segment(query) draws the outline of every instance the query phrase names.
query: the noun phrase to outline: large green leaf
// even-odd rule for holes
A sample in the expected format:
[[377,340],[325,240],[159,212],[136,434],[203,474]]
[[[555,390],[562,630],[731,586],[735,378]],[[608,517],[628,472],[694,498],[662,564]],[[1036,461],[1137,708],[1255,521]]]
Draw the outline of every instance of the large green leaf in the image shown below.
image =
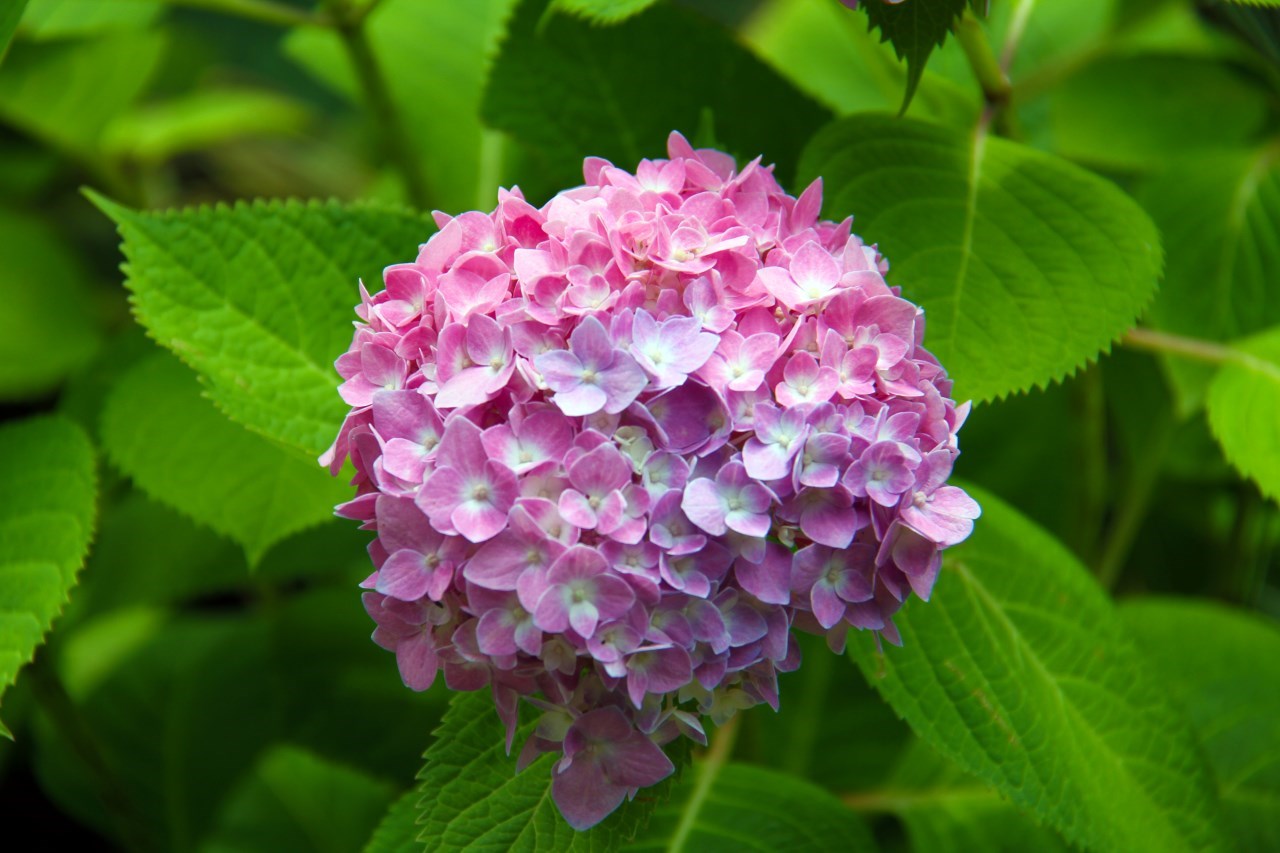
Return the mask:
[[0,9],[0,62],[2,62],[7,53],[11,41],[29,0],[14,0]]
[[1238,355],[1220,368],[1209,389],[1207,400],[1209,423],[1228,459],[1239,470],[1256,481],[1263,493],[1280,502],[1280,326],[1232,346]]
[[1145,668],[1102,589],[1060,544],[994,497],[976,492],[985,512],[970,540],[949,554],[930,602],[913,601],[897,618],[904,647],[878,650],[874,639],[859,631],[851,635],[851,652],[866,676],[926,742],[1079,845],[1095,850],[1170,851],[1220,849],[1219,811],[1211,777],[1186,722]]
[[[1221,341],[1244,337],[1280,323],[1280,290],[1274,286],[1274,271],[1280,267],[1280,241],[1275,240],[1275,224],[1280,218],[1280,141],[1256,148],[1177,162],[1143,187],[1140,198],[1162,232],[1168,249],[1168,269],[1158,297],[1151,306],[1150,321],[1161,329],[1188,336]],[[1170,357],[1166,364],[1184,414],[1200,406],[1213,374],[1210,366]]]
[[907,84],[903,104],[909,104],[922,75],[928,58],[935,48],[941,45],[968,4],[968,0],[935,0],[931,2],[914,2],[904,3],[899,0],[863,0],[861,5],[865,10],[871,27],[880,30],[882,40],[890,42],[898,56],[906,62],[908,70]]
[[230,796],[209,839],[200,848],[207,853],[237,853],[241,851],[313,851],[317,853],[347,853],[359,849],[392,799],[393,791],[389,783],[293,746],[283,745],[267,750],[250,776]]
[[923,742],[916,740],[908,748],[883,789],[856,792],[845,797],[845,803],[859,811],[893,814],[903,823],[913,851],[920,853],[969,853],[973,851],[1035,851],[1039,853],[1065,852],[1070,849],[1058,835],[1021,812],[986,784],[960,769]]
[[[505,754],[505,731],[498,718],[488,691],[455,694],[425,758],[426,763],[418,778],[422,780],[418,839],[434,851],[458,850],[599,851],[615,850],[622,841],[634,836],[669,787],[669,782],[648,790],[589,831],[577,832],[566,823],[550,796],[554,756],[545,755],[517,774],[515,754]],[[531,722],[522,726],[515,741],[517,749],[534,727]]]
[[[0,696],[13,683],[20,668],[28,662],[68,600],[93,535],[96,495],[96,479],[93,452],[84,431],[63,417],[41,417],[0,426],[0,482],[5,487],[0,500]],[[0,722],[0,734],[11,735]]]
[[33,214],[0,207],[0,255],[7,259],[0,266],[0,299],[5,307],[0,313],[0,400],[21,400],[52,391],[68,374],[85,363],[96,351],[101,336],[93,309],[93,295],[83,266],[73,248]]
[[123,31],[92,38],[59,40],[45,43],[15,42],[0,73],[0,120],[60,149],[95,163],[99,136],[106,125],[144,92],[163,56],[166,40],[161,32]]
[[[832,0],[774,0],[765,4],[745,23],[742,33],[749,46],[801,90],[840,114],[869,111],[890,112],[900,108],[907,77],[906,70],[889,46],[878,41],[865,25],[865,20]],[[908,115],[971,128],[979,116],[983,100],[962,57],[959,70],[964,76],[958,81],[934,72],[941,68],[950,72],[949,53],[954,43],[937,53],[922,77],[909,108]]]
[[132,368],[118,383],[104,409],[101,426],[102,441],[109,459],[149,494],[241,544],[252,566],[274,542],[331,518],[334,505],[346,499],[350,490],[320,467],[227,419],[201,393],[196,376],[168,354],[159,353]]
[[[500,179],[494,159],[500,159],[500,145],[484,132],[478,115],[486,71],[514,0],[468,0],[464,2],[423,2],[419,0],[383,0],[365,24],[371,49],[381,64],[393,100],[422,163],[435,206],[456,213],[476,206],[492,208],[496,203],[497,184]],[[338,34],[322,28],[303,28],[291,32],[283,42],[286,53],[311,73],[359,105],[365,101]]]
[[[1087,66],[1051,94],[1051,120],[1054,148],[1061,155],[1093,165],[1115,169],[1148,170],[1181,155],[1200,154],[1249,143],[1264,125],[1268,110],[1266,89],[1249,83],[1221,61],[1178,55],[1141,55],[1110,58]],[[1178,251],[1171,243],[1170,254]]]
[[[715,140],[740,157],[764,156],[766,162],[777,162],[783,180],[790,180],[804,138],[821,124],[829,115],[734,41],[729,32],[694,14],[660,5],[619,26],[603,29],[559,14],[543,20],[543,0],[526,0],[520,5],[487,86],[482,113],[491,125],[510,132],[533,151],[539,171],[526,175],[548,192],[582,183],[582,157],[595,154],[632,169],[641,158],[664,156],[666,138],[674,128],[693,139],[700,129],[713,132]],[[661,61],[636,62],[635,45],[661,46]]]
[[371,206],[347,206],[336,203],[260,202],[163,212],[138,212],[94,195],[95,203],[119,225],[135,315],[153,337],[201,374],[208,396],[229,416],[263,435],[315,455],[330,444],[346,409],[335,390],[339,379],[331,363],[349,347],[357,278],[376,291],[383,266],[412,259],[433,228],[422,218],[405,212]]
[[1123,604],[1120,613],[1167,689],[1185,709],[1204,746],[1215,773],[1226,816],[1237,850],[1262,852],[1280,850],[1280,752],[1280,626],[1273,620],[1203,601],[1164,599],[1137,599]]
[[1133,321],[1154,292],[1162,261],[1157,230],[1139,207],[1113,184],[1059,159],[979,131],[974,135],[921,122],[877,116],[857,116],[838,121],[818,134],[806,149],[801,166],[802,181],[822,175],[826,189],[825,211],[836,218],[854,214],[860,235],[879,246],[892,265],[890,280],[925,308],[928,326],[925,342],[954,378],[959,397],[987,400],[1061,379],[1107,348]]
[[695,765],[672,791],[670,802],[658,809],[648,827],[624,850],[711,853],[736,853],[743,850],[765,853],[782,850],[831,851],[875,851],[876,845],[864,822],[828,792],[808,782],[767,769],[741,764],[718,766],[708,762]]
[[362,853],[406,853],[406,851],[420,851],[425,849],[425,844],[416,840],[417,833],[416,822],[419,815],[418,801],[422,798],[420,793],[415,789],[402,794],[387,811],[364,847]]

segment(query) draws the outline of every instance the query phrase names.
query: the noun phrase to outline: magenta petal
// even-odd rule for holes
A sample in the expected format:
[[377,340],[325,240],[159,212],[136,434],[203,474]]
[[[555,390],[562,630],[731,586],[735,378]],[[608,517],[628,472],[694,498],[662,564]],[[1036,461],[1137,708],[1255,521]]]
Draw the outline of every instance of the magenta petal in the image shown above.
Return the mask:
[[701,529],[713,535],[724,535],[727,530],[724,502],[715,483],[703,477],[689,482],[684,491],[680,506],[685,515]]
[[428,633],[420,632],[415,635],[401,640],[395,647],[397,663],[404,684],[414,691],[426,691],[434,681],[439,668],[439,660]]
[[832,586],[824,580],[820,580],[812,587],[811,598],[811,603],[814,615],[825,630],[834,626],[843,618],[845,611],[845,602],[839,598]]
[[398,550],[392,554],[379,570],[376,589],[380,593],[405,601],[415,601],[426,595],[431,578],[422,554],[408,550]]
[[627,791],[627,787],[612,784],[606,779],[603,769],[593,761],[583,759],[575,761],[566,769],[554,776],[552,786],[552,796],[567,823],[576,830],[583,831],[597,824],[614,811],[624,801]]
[[789,577],[792,560],[791,554],[775,543],[770,543],[763,560],[757,564],[745,559],[740,559],[735,563],[734,572],[743,589],[764,603],[771,604],[785,605],[790,602]]

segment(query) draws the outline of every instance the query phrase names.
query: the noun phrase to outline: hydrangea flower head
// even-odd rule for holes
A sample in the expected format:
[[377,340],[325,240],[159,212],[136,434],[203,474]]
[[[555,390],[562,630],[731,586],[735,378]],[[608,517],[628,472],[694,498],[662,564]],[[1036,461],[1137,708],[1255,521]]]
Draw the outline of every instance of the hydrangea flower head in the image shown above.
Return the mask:
[[883,281],[888,263],[841,222],[820,221],[821,182],[790,197],[758,159],[740,169],[722,152],[695,149],[672,133],[668,159],[642,162],[634,175],[595,157],[584,162],[585,183],[534,208],[517,189],[500,191],[495,211],[435,216],[440,229],[411,261],[386,268],[384,290],[362,296],[352,348],[336,361],[349,414],[321,462],[335,471],[350,457],[358,495],[337,510],[377,533],[369,549],[376,570],[363,584],[376,642],[394,652],[405,684],[423,691],[440,675],[453,690],[490,689],[513,744],[520,696],[544,713],[521,756],[522,765],[543,752],[556,752],[552,795],[571,826],[585,829],[674,770],[661,747],[680,736],[706,743],[701,717],[721,723],[746,706],[778,703],[777,675],[800,665],[792,630],[821,634],[839,652],[851,627],[901,643],[891,618],[909,595],[929,597],[944,550],[968,537],[980,507],[948,482],[968,404],[956,406],[943,367],[923,348],[924,314]]

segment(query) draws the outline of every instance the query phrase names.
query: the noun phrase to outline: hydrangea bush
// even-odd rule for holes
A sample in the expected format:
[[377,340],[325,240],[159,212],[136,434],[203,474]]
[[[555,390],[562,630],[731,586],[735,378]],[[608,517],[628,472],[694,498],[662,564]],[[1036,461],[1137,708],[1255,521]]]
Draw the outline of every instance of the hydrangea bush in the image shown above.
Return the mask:
[[841,222],[820,220],[821,180],[793,198],[757,158],[738,171],[732,158],[671,133],[666,160],[642,160],[634,174],[596,157],[584,161],[584,183],[535,208],[516,189],[501,192],[492,213],[435,214],[439,230],[412,261],[387,267],[384,290],[362,294],[352,346],[336,363],[349,413],[323,462],[336,474],[350,458],[358,494],[337,511],[378,533],[369,548],[376,570],[362,585],[376,643],[393,652],[406,686],[425,691],[441,672],[451,690],[491,689],[511,747],[521,696],[544,711],[535,735],[523,745],[522,765],[547,750],[561,754],[552,785],[556,803],[572,826],[586,829],[674,768],[659,746],[683,735],[705,745],[703,716],[719,723],[758,702],[779,707],[777,675],[801,664],[792,629],[824,635],[833,652],[843,652],[848,628],[869,630],[900,644],[892,617],[912,593],[928,600],[944,550],[968,537],[980,508],[962,489],[947,485],[968,403],[957,407],[943,366],[922,346],[925,315],[883,280],[889,263]]

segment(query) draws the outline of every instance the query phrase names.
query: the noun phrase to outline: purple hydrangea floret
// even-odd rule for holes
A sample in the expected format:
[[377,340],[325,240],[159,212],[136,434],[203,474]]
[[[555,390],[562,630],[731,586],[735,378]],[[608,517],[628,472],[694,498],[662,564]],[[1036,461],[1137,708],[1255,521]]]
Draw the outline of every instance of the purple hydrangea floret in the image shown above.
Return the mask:
[[900,643],[892,617],[910,595],[929,598],[943,550],[967,538],[981,510],[962,489],[948,484],[968,406],[954,403],[946,372],[923,346],[924,314],[883,281],[888,263],[843,222],[820,221],[821,181],[792,198],[757,159],[739,170],[731,158],[671,134],[668,159],[641,162],[635,175],[594,157],[584,163],[585,183],[536,208],[516,189],[500,191],[495,211],[435,216],[439,227],[412,262],[387,267],[383,291],[362,295],[352,346],[336,363],[349,412],[323,462],[335,473],[350,459],[358,494],[337,511],[377,534],[369,549],[376,571],[362,584],[377,643],[395,654],[405,685],[423,691],[441,675],[452,690],[491,690],[512,747],[521,696],[542,713],[519,763],[554,752],[552,795],[569,824],[583,830],[674,770],[662,747],[681,736],[705,743],[704,717],[720,725],[743,707],[778,703],[777,675],[800,665],[793,629],[818,634],[839,652],[851,627]]

